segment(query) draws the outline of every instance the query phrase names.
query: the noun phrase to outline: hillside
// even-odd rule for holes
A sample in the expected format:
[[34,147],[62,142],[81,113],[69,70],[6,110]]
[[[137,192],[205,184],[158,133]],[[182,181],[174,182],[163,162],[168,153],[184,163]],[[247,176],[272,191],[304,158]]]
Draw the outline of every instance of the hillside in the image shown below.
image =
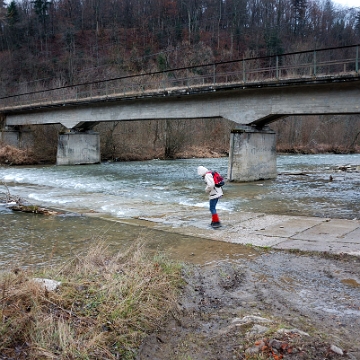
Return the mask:
[[[82,0],[58,0],[8,1],[0,0],[0,98],[9,95],[135,74],[209,63],[360,43],[360,8],[343,8],[329,0],[163,0]],[[230,122],[223,120],[200,120],[195,123],[183,120],[125,124],[102,124],[98,129],[102,134],[102,153],[105,159],[132,159],[143,158],[145,153],[153,157],[171,158],[193,154],[193,145],[223,154],[228,150]],[[323,117],[304,117],[275,123],[274,128],[278,134],[278,150],[283,151],[310,152],[326,151],[345,152],[359,151],[360,115],[348,117],[331,116]],[[54,138],[59,128],[43,129],[37,127],[34,138]],[[52,159],[56,150],[50,141],[39,150],[43,157]],[[136,148],[139,138],[145,138],[144,148]]]

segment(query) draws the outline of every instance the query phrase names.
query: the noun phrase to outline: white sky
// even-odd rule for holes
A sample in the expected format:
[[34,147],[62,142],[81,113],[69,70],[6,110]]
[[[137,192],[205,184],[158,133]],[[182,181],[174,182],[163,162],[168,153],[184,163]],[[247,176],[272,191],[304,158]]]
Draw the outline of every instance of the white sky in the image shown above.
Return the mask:
[[333,0],[333,3],[335,3],[348,7],[360,7],[360,0]]
[[[359,7],[360,9],[360,0],[332,0],[333,3],[341,5],[345,7]],[[11,0],[4,0],[5,5],[9,4]]]

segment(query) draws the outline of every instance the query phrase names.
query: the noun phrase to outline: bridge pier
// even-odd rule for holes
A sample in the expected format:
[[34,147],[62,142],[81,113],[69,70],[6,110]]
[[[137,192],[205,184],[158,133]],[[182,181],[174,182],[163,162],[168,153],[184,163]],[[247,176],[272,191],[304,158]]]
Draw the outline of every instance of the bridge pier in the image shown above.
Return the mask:
[[276,163],[276,133],[266,126],[260,130],[250,126],[242,126],[231,131],[230,142],[230,148],[228,170],[228,178],[230,181],[241,182],[253,181],[276,178],[277,174]]
[[21,149],[24,149],[33,146],[33,135],[31,130],[26,126],[5,126],[1,131],[1,142],[8,145]]
[[100,163],[100,137],[98,133],[90,131],[84,132],[79,132],[69,131],[71,132],[63,133],[59,134],[58,142],[57,155],[57,165],[67,165],[90,164]]

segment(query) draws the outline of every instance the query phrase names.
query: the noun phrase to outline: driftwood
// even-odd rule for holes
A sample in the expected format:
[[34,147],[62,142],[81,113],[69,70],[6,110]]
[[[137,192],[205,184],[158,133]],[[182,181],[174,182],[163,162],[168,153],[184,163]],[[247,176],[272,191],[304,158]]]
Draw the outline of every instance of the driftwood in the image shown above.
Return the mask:
[[59,212],[52,210],[47,209],[36,205],[27,204],[19,197],[15,197],[11,195],[9,190],[6,184],[4,182],[3,184],[6,189],[5,197],[4,202],[7,206],[10,209],[14,211],[29,213],[48,215],[55,215],[59,214]]
[[56,211],[50,210],[45,208],[39,207],[35,205],[27,205],[15,204],[17,205],[13,205],[9,206],[10,209],[14,211],[18,211],[21,212],[38,214],[49,215],[55,215],[60,214]]
[[11,195],[7,185],[3,182],[3,185],[6,189],[6,191],[4,195],[3,193],[4,199],[1,199],[1,202],[10,203],[20,203],[21,201],[22,200],[18,197],[15,197]]
[[294,176],[298,175],[305,176],[310,176],[306,173],[302,172],[297,172],[299,173],[278,173],[278,175],[286,175],[290,176],[288,175]]

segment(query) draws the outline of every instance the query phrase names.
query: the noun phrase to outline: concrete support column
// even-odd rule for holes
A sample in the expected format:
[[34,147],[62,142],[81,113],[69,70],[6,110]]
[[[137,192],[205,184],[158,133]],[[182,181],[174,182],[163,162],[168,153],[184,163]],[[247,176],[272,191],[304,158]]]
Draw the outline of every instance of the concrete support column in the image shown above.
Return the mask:
[[9,145],[13,147],[19,148],[20,146],[20,131],[16,130],[9,130],[5,129],[1,131],[1,140],[4,144]]
[[230,149],[228,171],[228,180],[238,182],[244,182],[276,178],[277,174],[276,163],[276,133],[267,127],[260,130],[249,126],[246,126],[241,128],[232,130],[230,138]]
[[1,132],[1,142],[7,145],[21,149],[24,149],[33,146],[33,136],[32,132],[28,127],[24,126],[6,126]]
[[66,165],[89,164],[94,164],[100,162],[100,137],[98,133],[92,132],[69,132],[59,135],[57,152],[57,165]]

